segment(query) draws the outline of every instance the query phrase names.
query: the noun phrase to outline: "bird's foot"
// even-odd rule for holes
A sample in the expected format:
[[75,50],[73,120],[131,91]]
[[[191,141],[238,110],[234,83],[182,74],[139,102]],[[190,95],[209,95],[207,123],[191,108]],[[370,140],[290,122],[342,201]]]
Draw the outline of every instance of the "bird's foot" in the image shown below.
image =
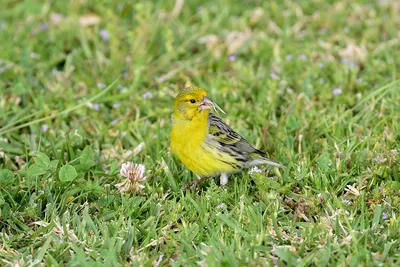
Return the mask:
[[220,177],[220,186],[223,187],[228,183],[228,175],[226,173],[222,173]]
[[211,177],[205,177],[195,180],[192,181],[186,184],[185,183],[184,190],[190,189],[194,189],[197,185],[210,178]]

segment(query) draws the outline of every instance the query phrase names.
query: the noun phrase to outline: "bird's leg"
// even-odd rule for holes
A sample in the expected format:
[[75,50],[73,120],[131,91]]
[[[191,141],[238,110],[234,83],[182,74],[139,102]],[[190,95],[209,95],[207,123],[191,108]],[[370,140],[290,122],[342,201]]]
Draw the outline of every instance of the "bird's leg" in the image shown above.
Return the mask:
[[185,183],[184,189],[186,190],[190,188],[192,188],[196,186],[202,182],[210,178],[211,177],[203,177],[198,179],[197,179],[190,182],[186,184]]
[[220,186],[223,187],[228,183],[228,175],[226,173],[222,173],[220,177]]

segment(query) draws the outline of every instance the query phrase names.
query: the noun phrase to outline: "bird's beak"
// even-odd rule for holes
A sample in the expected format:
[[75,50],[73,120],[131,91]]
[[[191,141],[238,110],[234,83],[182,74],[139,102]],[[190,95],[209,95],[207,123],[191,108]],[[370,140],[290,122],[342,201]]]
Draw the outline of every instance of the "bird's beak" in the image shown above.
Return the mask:
[[224,114],[226,114],[218,105],[207,97],[205,96],[200,103],[199,108],[201,110],[212,109],[210,108],[214,109],[215,112],[218,113],[218,110],[222,112]]
[[200,103],[199,108],[200,110],[204,110],[213,108],[214,104],[213,101],[206,97],[203,97],[202,101]]

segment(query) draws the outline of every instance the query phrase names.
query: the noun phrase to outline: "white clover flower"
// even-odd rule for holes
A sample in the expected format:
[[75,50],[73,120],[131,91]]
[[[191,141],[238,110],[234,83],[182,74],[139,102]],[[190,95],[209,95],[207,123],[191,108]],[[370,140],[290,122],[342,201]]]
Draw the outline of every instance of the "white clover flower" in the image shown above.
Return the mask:
[[109,35],[108,31],[103,29],[103,30],[100,31],[99,34],[103,40],[104,41],[108,41],[109,39]]
[[216,206],[216,209],[222,209],[226,208],[226,205],[223,203],[219,204],[221,205]]
[[153,94],[152,93],[148,91],[149,92],[147,92],[142,95],[145,100],[147,98],[152,99],[153,98]]
[[333,89],[332,94],[335,95],[339,95],[343,93],[342,89],[338,88],[334,88],[336,89]]
[[344,198],[343,197],[341,202],[350,206],[351,204],[352,206],[352,201]]
[[106,84],[99,82],[98,84],[97,82],[97,87],[101,89],[104,89],[106,86]]
[[304,61],[305,59],[306,61],[307,57],[305,54],[302,54],[298,56],[299,59]]
[[96,103],[94,104],[93,105],[93,109],[97,111],[100,109],[100,104]]
[[114,120],[110,122],[110,125],[114,125],[118,123],[118,119],[114,119]]
[[234,55],[230,55],[228,59],[231,63],[232,62],[236,60],[236,56]]
[[48,130],[48,125],[47,124],[43,124],[41,127],[42,132],[47,132]]
[[121,193],[124,192],[139,192],[145,187],[142,183],[146,181],[147,177],[143,175],[145,174],[145,169],[144,165],[140,164],[133,164],[132,162],[123,163],[119,174],[126,178],[123,182],[120,183],[115,185]]
[[278,77],[280,76],[275,73],[273,71],[270,75],[271,78],[276,80],[280,80],[282,78]]
[[252,167],[248,172],[249,175],[251,175],[255,173],[262,173],[262,170],[260,169],[256,166]]

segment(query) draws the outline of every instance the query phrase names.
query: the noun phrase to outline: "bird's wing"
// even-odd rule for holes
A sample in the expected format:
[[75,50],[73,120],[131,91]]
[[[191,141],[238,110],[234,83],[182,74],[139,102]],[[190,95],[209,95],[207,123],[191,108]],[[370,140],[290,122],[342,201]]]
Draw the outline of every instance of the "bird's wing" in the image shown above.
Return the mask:
[[210,113],[208,118],[209,122],[209,126],[208,133],[206,137],[206,143],[211,146],[215,148],[219,151],[227,153],[238,161],[248,166],[254,165],[263,164],[267,163],[278,167],[281,165],[279,163],[274,161],[267,158],[266,157],[265,153],[255,148],[245,139],[237,133],[228,125],[221,119],[212,113]]
[[224,144],[227,145],[235,144],[236,143],[243,139],[244,141],[244,138],[242,137],[237,133],[228,125],[221,119],[212,113],[210,113],[209,116],[209,129],[208,134],[212,135],[212,136],[215,140]]
[[237,133],[228,125],[221,119],[212,113],[210,113],[209,118],[209,128],[207,138],[210,144],[218,145],[220,150],[227,152],[239,160],[241,159],[245,161],[249,160],[249,154],[259,152],[250,143]]

